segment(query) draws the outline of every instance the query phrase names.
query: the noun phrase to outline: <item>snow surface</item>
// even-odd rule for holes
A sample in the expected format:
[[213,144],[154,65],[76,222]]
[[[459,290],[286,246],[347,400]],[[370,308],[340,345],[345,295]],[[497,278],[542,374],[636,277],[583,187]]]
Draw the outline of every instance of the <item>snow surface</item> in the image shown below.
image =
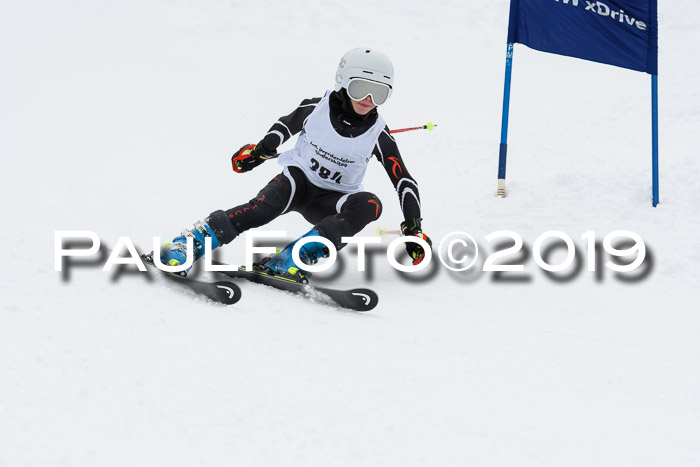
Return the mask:
[[[649,75],[515,47],[506,200],[495,197],[508,2],[442,1],[265,2],[168,0],[105,2],[67,1],[4,2],[0,17],[2,165],[0,183],[3,226],[0,320],[0,466],[415,466],[700,466],[700,266],[700,198],[696,135],[700,126],[697,45],[700,6],[688,0],[660,4],[660,109],[661,205],[651,208]],[[245,283],[242,301],[234,307],[219,306],[163,285],[149,285],[142,275],[101,273],[98,264],[70,268],[68,277],[54,271],[54,231],[93,230],[109,245],[128,235],[142,249],[149,249],[154,235],[169,237],[216,209],[225,209],[251,198],[280,168],[271,162],[244,176],[230,172],[230,153],[244,143],[257,141],[277,118],[332,86],[337,59],[348,49],[366,44],[389,54],[397,72],[395,93],[380,112],[393,128],[436,122],[437,130],[396,135],[407,164],[420,183],[426,231],[437,243],[452,231],[466,231],[477,239],[484,255],[493,250],[485,235],[503,229],[520,233],[530,250],[539,234],[554,228],[570,234],[585,256],[581,234],[593,230],[599,238],[621,228],[639,233],[651,253],[644,278],[626,282],[599,264],[600,275],[583,269],[562,283],[544,276],[530,255],[524,258],[526,282],[493,281],[493,273],[453,274],[440,265],[413,281],[394,272],[378,252],[369,275],[353,271],[354,251],[342,252],[347,268],[330,283],[343,287],[370,286],[380,294],[380,305],[368,314],[347,312]],[[402,219],[393,189],[379,164],[372,165],[365,186],[384,200],[384,216],[361,234],[371,236],[378,225],[396,229]],[[290,213],[265,227],[298,236],[309,228],[300,215]],[[242,239],[222,250],[222,261],[243,261]]]

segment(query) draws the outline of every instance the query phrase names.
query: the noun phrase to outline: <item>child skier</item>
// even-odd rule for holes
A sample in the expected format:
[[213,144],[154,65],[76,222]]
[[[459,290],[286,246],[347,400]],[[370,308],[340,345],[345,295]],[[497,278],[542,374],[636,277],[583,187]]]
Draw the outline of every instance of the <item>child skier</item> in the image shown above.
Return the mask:
[[[292,113],[278,120],[259,143],[242,146],[232,157],[233,170],[238,173],[248,172],[269,159],[277,158],[284,171],[276,176],[249,202],[225,211],[215,211],[176,238],[161,251],[161,261],[172,267],[186,262],[186,238],[192,235],[194,242],[194,260],[204,254],[204,237],[212,237],[212,249],[228,243],[243,232],[266,224],[281,215],[291,211],[300,212],[314,227],[301,237],[323,236],[339,249],[343,247],[341,237],[354,235],[380,216],[383,205],[374,194],[363,191],[362,182],[369,162],[373,155],[382,163],[397,192],[405,220],[401,224],[402,235],[417,236],[432,244],[421,228],[420,199],[417,184],[407,171],[395,141],[377,110],[391,95],[394,75],[392,64],[386,56],[374,49],[357,48],[347,52],[340,61],[336,75],[335,90],[326,92],[323,97],[304,100]],[[257,271],[302,282],[308,282],[309,273],[296,267],[291,254],[297,239],[279,252],[254,266]],[[322,242],[310,241],[300,248],[300,261],[310,265],[330,254]],[[415,264],[421,263],[425,253],[420,245],[411,241],[405,247]],[[294,135],[301,132],[294,148],[278,155],[276,149]]]

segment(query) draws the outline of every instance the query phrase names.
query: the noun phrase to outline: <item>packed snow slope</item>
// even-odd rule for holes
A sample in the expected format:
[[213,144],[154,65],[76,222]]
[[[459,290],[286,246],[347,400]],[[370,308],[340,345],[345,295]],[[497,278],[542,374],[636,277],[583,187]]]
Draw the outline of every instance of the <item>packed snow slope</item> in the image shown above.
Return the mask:
[[[495,197],[508,1],[453,1],[256,2],[163,0],[110,2],[3,2],[0,29],[3,69],[0,79],[2,266],[0,314],[0,466],[513,466],[700,466],[700,266],[699,166],[695,136],[700,127],[699,64],[695,53],[700,12],[697,1],[677,0],[660,4],[660,115],[661,205],[651,208],[650,78],[644,74],[515,47],[510,123],[507,199]],[[257,142],[278,117],[333,86],[335,68],[344,51],[360,46],[376,47],[392,58],[396,72],[395,92],[380,112],[392,128],[435,122],[438,129],[396,135],[408,168],[420,183],[425,232],[438,244],[452,231],[469,232],[482,248],[476,266],[468,273],[452,273],[435,259],[430,270],[401,276],[389,266],[383,252],[393,237],[384,238],[367,272],[357,272],[354,248],[343,250],[344,270],[320,276],[326,285],[373,288],[380,294],[380,306],[366,314],[347,312],[251,284],[243,284],[243,300],[234,307],[219,306],[130,272],[101,273],[102,258],[58,274],[54,269],[54,231],[94,230],[108,248],[127,235],[141,249],[150,251],[153,235],[168,239],[211,212],[247,201],[281,168],[272,161],[243,176],[230,171],[230,154],[244,143]],[[616,229],[634,231],[644,240],[648,255],[640,271],[618,275],[603,265],[610,257],[603,252],[595,272],[587,271],[585,233],[593,230],[598,241]],[[549,278],[533,260],[534,240],[551,229],[571,236],[581,264]],[[496,246],[485,237],[505,229],[522,236],[525,250],[506,259],[525,265],[524,273],[498,275],[480,270]],[[397,198],[381,166],[373,162],[364,186],[384,200],[384,215],[361,234],[372,237],[377,227],[397,228],[402,219]],[[264,230],[286,230],[291,240],[310,227],[296,213],[275,220]],[[235,264],[244,261],[244,237],[221,250],[221,259]],[[553,265],[565,258],[561,247],[548,258]]]

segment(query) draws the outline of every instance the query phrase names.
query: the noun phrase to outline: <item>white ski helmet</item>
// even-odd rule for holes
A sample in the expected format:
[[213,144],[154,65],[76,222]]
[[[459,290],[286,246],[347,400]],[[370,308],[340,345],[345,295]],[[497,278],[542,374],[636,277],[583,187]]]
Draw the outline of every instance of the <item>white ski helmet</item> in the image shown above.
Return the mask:
[[[335,90],[338,91],[343,88],[349,89],[351,81],[356,80],[364,81],[370,85],[356,86],[359,90],[353,95],[349,92],[353,99],[360,100],[370,95],[376,105],[382,105],[391,94],[393,86],[394,71],[390,60],[382,53],[374,49],[364,48],[357,48],[349,51],[343,56],[338,66],[335,79]],[[379,86],[372,87],[371,83],[380,83]],[[363,95],[358,98],[358,92]]]

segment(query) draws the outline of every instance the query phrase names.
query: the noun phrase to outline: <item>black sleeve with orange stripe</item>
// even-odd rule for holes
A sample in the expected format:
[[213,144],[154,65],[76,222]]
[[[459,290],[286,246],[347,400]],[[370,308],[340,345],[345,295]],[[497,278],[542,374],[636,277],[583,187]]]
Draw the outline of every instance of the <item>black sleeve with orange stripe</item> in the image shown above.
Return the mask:
[[265,150],[269,153],[274,153],[279,146],[301,131],[305,121],[315,108],[322,98],[318,98],[304,99],[293,112],[288,115],[279,118],[279,120],[272,125],[268,132],[263,138],[261,142]]
[[389,128],[385,127],[384,131],[380,135],[374,149],[373,154],[383,165],[396,190],[402,211],[405,219],[420,218],[421,216],[420,197],[417,183],[407,170],[394,138],[390,135]]

